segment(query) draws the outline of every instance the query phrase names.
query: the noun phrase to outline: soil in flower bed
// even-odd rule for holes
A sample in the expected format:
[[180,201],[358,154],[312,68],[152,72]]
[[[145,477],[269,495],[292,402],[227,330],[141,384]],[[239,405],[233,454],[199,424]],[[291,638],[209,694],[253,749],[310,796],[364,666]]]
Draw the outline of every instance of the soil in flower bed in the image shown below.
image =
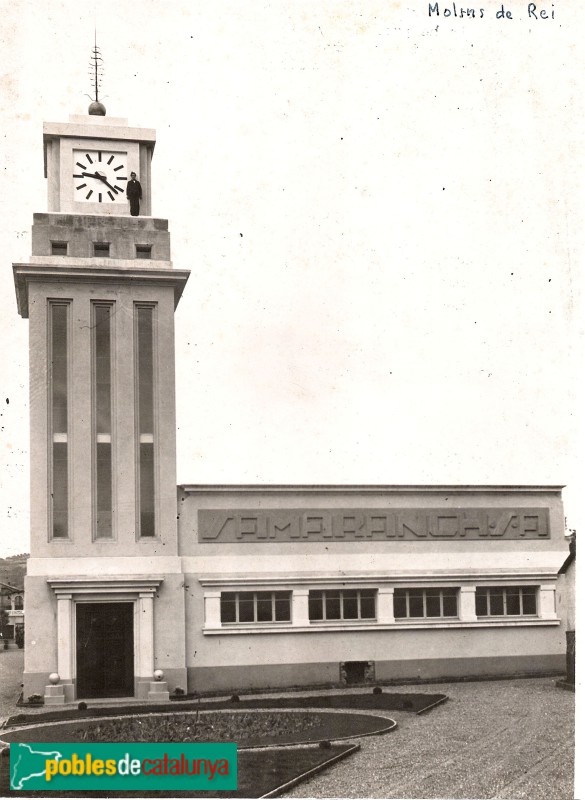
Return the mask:
[[323,728],[323,721],[317,714],[281,712],[275,714],[250,712],[218,713],[209,712],[201,715],[186,714],[161,715],[102,721],[73,731],[75,740],[91,742],[226,742],[252,740],[278,739],[284,737],[288,739],[310,738],[312,728]]
[[[312,770],[325,767],[328,761],[334,762],[349,755],[360,748],[355,745],[332,745],[328,750],[317,747],[278,749],[259,751],[244,751],[238,754],[238,789],[230,792],[205,791],[189,792],[152,792],[140,791],[140,797],[163,797],[186,798],[216,797],[226,798],[260,798]],[[0,761],[0,797],[40,797],[47,798],[50,793],[40,792],[13,791],[9,789],[8,759],[3,757]],[[111,798],[137,798],[137,792],[101,792],[98,797]],[[96,798],[96,791],[79,791],[63,792],[59,791],[59,797],[81,797]]]
[[[181,701],[181,711],[194,710],[234,709],[234,710],[271,708],[280,710],[306,708],[341,709],[356,709],[390,711],[403,710],[415,713],[421,713],[446,700],[447,696],[443,694],[383,692],[379,694],[353,693],[346,693],[300,697],[289,695],[276,698],[244,698],[237,702],[228,697],[223,701]],[[90,718],[104,716],[144,713],[155,713],[177,709],[175,702],[163,705],[140,705],[94,708],[90,707],[84,710],[69,709],[32,715],[20,714],[10,717],[7,722],[6,726],[34,724],[44,721],[52,721]]]
[[0,732],[0,738],[7,742],[79,742],[202,742],[235,741],[240,748],[280,745],[364,736],[388,732],[396,726],[390,719],[369,714],[349,714],[326,712],[311,714],[303,711],[265,712],[243,711],[239,712],[204,712],[199,716],[195,713],[171,713],[118,718],[111,720],[82,720],[42,724],[13,731],[6,729]]

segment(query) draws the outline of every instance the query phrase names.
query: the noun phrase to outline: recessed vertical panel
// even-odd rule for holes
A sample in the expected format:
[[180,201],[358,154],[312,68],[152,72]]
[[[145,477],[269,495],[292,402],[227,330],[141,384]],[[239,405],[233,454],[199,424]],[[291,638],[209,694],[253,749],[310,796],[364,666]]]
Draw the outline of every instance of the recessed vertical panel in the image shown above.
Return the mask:
[[69,345],[68,326],[69,304],[61,303],[49,303],[49,408],[51,439],[50,446],[50,534],[52,539],[69,537],[69,480],[68,423],[69,409],[68,386],[68,355]]
[[154,537],[156,532],[155,496],[156,490],[155,474],[154,419],[154,367],[155,363],[154,342],[154,308],[150,306],[135,306],[136,385],[137,406],[136,410],[138,443],[137,450],[138,483],[137,488],[138,521],[139,537]]
[[93,438],[94,512],[94,532],[96,538],[111,538],[113,534],[113,502],[112,431],[112,304],[96,304],[92,306],[93,315],[92,320]]

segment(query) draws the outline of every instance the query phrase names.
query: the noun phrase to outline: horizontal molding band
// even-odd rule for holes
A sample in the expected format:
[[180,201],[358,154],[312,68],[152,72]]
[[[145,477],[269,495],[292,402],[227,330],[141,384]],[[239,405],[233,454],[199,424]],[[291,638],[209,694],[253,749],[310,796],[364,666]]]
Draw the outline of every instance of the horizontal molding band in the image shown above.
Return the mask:
[[367,588],[375,588],[380,585],[402,585],[407,584],[413,588],[425,588],[428,585],[445,584],[477,586],[490,585],[492,581],[523,582],[521,583],[556,581],[557,575],[556,571],[502,571],[470,573],[472,572],[459,573],[451,571],[433,575],[418,573],[396,575],[380,574],[341,575],[337,574],[321,575],[292,574],[282,575],[251,576],[245,575],[218,575],[211,578],[205,578],[192,575],[205,588],[224,588],[242,586],[305,586],[310,585],[317,589],[321,585],[333,585],[343,588],[348,585],[355,585]]
[[319,484],[310,485],[280,484],[269,485],[247,484],[183,484],[178,487],[187,493],[224,493],[237,492],[256,493],[293,492],[370,493],[402,493],[421,492],[426,494],[451,492],[451,494],[472,493],[523,493],[532,494],[561,492],[565,485],[428,485],[367,485]]
[[360,631],[377,632],[385,631],[416,630],[461,629],[478,628],[489,629],[507,627],[529,627],[560,626],[561,619],[544,619],[527,618],[511,620],[467,621],[457,620],[452,622],[422,623],[403,622],[392,624],[325,624],[321,623],[308,626],[294,626],[258,625],[242,626],[235,628],[202,628],[203,636],[217,635],[284,634],[338,632],[343,633]]

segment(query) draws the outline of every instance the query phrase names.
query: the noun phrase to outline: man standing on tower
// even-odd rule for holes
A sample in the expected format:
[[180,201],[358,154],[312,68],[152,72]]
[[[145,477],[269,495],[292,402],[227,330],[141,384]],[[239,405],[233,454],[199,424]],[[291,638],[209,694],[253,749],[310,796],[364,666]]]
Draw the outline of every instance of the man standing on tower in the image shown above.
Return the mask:
[[130,180],[127,185],[126,194],[130,204],[130,214],[133,216],[139,216],[140,201],[142,197],[142,190],[140,182],[136,178],[136,173],[131,171]]

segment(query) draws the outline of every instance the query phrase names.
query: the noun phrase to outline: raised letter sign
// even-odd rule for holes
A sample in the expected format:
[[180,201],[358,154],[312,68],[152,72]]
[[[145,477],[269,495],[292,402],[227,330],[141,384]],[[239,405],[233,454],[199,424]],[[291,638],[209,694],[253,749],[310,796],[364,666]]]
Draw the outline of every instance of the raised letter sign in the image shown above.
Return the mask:
[[302,542],[339,541],[456,541],[464,539],[470,541],[534,539],[550,538],[549,511],[541,508],[404,509],[316,509],[198,510],[198,541],[202,543]]

